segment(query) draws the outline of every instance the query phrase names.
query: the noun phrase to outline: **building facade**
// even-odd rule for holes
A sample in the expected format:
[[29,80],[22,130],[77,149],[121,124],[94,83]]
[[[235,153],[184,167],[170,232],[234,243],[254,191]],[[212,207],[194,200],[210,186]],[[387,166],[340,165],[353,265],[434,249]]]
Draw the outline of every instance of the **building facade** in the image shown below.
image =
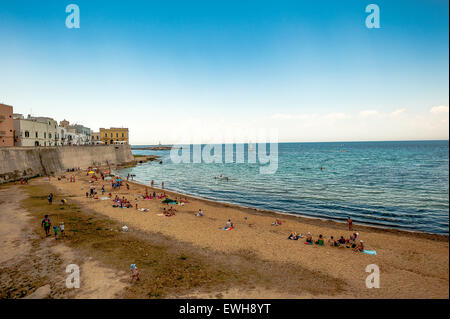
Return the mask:
[[91,135],[91,144],[104,144],[104,143],[100,137],[100,132],[93,132],[92,130]]
[[91,143],[91,129],[84,126],[82,125],[76,124],[74,125],[68,125],[67,127],[67,131],[69,131],[79,136],[79,144],[77,145],[87,145]]
[[13,111],[13,107],[5,104],[0,104],[0,147],[9,147],[14,146],[14,130]]
[[107,129],[103,128],[100,128],[100,137],[101,141],[105,144],[129,144],[129,132],[128,128],[111,128]]
[[26,119],[22,114],[13,114],[14,128],[14,141],[16,146],[56,146],[61,145],[61,138],[59,133],[58,135],[58,126],[56,121],[51,118],[45,117],[33,117],[29,115]]

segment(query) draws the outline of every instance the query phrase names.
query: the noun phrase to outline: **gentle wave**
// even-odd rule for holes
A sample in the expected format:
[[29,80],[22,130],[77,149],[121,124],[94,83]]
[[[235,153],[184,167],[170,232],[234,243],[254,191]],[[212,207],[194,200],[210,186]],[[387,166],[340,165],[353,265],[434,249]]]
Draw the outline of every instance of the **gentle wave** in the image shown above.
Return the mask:
[[[356,222],[377,226],[433,233],[448,234],[449,198],[448,141],[422,141],[418,142],[371,142],[349,143],[279,143],[278,171],[272,175],[260,175],[258,164],[175,164],[170,161],[169,151],[132,151],[137,154],[161,155],[164,164],[148,163],[121,170],[121,175],[135,174],[137,181],[148,184],[153,180],[159,185],[164,180],[166,188],[183,193],[218,201],[261,209],[324,219],[343,221],[349,216]],[[217,180],[212,178],[221,174],[231,177],[229,181]]]

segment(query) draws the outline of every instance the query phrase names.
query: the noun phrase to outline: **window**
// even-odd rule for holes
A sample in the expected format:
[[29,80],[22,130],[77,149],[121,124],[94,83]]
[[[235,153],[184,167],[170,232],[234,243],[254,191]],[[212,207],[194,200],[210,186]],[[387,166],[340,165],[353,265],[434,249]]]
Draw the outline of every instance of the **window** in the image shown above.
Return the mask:
[[113,133],[110,133],[111,137],[113,137]]
[[124,137],[124,133],[122,133],[122,137]]
[[[44,132],[44,138],[46,138],[46,132]],[[45,145],[45,144],[44,143],[44,145]]]
[[49,133],[49,139],[53,138],[52,137],[51,133]]
[[35,135],[37,139],[38,137],[38,132],[35,132]]
[[117,132],[116,135],[117,139],[119,136],[119,134]]
[[25,131],[25,137],[28,138],[29,138],[30,134],[29,135],[29,131]]
[[105,137],[107,137],[107,133],[105,133]]

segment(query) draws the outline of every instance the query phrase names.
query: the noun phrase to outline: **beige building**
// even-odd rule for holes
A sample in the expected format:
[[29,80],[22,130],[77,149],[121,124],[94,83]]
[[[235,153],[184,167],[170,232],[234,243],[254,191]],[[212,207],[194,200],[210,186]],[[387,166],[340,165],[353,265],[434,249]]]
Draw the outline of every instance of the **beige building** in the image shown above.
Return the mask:
[[0,104],[0,147],[9,147],[14,146],[14,133],[13,112],[13,107],[5,104]]
[[14,137],[16,146],[54,146],[61,145],[61,139],[60,132],[56,121],[51,118],[45,117],[33,117],[29,115],[26,119],[22,114],[13,114],[14,124]]
[[91,144],[104,144],[104,142],[100,137],[100,132],[93,132],[92,130],[91,135]]

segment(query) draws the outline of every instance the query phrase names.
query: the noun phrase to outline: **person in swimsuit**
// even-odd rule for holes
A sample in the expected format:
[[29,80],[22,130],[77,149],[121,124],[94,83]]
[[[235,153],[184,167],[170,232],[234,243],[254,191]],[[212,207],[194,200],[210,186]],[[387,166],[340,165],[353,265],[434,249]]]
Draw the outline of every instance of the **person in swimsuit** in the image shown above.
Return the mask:
[[352,229],[352,224],[353,222],[351,218],[349,217],[348,216],[347,220],[349,231],[353,230]]
[[307,237],[305,241],[305,243],[310,244],[314,243],[313,242],[312,236],[310,232],[308,232]]
[[356,252],[363,252],[364,250],[364,245],[362,240],[360,240],[359,245],[354,248],[353,251]]
[[325,245],[324,244],[324,240],[322,235],[320,233],[318,240],[317,239],[316,244],[320,245],[321,246]]

